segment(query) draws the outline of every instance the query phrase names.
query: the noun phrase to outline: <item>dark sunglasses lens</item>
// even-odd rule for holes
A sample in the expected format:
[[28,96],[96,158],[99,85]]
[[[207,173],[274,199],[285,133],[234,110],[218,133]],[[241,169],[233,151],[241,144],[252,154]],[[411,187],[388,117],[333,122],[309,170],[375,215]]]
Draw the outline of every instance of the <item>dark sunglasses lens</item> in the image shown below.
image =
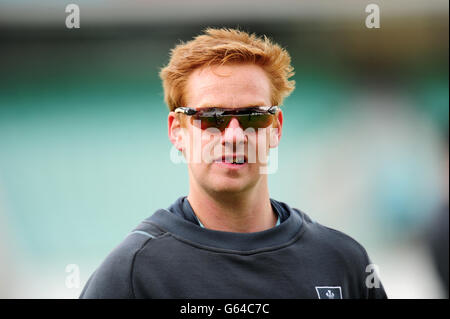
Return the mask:
[[198,127],[198,121],[200,121],[202,130],[205,130],[209,128],[216,128],[222,131],[228,126],[232,118],[236,117],[240,123],[241,126],[244,130],[248,128],[258,129],[259,128],[265,128],[271,125],[273,121],[273,114],[262,113],[260,114],[256,114],[248,115],[250,114],[232,115],[223,115],[218,117],[214,116],[204,116],[200,115],[193,118],[196,122]]
[[244,130],[248,128],[258,129],[259,128],[265,128],[272,124],[273,120],[273,115],[271,114],[266,114],[262,113],[260,114],[246,115],[242,115],[238,116],[239,121],[241,125]]
[[209,116],[200,116],[195,119],[201,121],[201,130],[205,130],[209,128],[216,128],[222,131],[227,127],[231,119],[231,116],[223,116],[219,117]]

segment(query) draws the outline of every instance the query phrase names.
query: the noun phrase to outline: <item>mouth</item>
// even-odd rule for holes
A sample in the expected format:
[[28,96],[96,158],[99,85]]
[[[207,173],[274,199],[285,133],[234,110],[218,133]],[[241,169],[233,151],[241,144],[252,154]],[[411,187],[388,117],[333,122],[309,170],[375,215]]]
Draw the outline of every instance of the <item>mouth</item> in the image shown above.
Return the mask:
[[214,163],[219,164],[224,164],[236,166],[242,166],[246,164],[247,162],[247,158],[245,155],[241,154],[234,154],[231,156],[222,156],[222,157],[215,160]]

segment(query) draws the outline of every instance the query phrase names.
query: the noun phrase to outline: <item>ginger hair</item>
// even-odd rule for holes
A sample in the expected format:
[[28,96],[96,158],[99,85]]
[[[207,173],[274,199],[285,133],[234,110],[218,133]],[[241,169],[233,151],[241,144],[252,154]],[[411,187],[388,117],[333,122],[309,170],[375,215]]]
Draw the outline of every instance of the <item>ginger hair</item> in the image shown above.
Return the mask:
[[227,63],[249,63],[261,66],[266,73],[271,83],[271,105],[281,105],[283,101],[295,88],[295,81],[288,79],[294,75],[290,56],[286,50],[274,43],[267,37],[262,38],[240,30],[224,28],[219,29],[213,28],[206,28],[204,33],[185,43],[181,42],[171,50],[169,63],[160,70],[160,76],[162,80],[164,92],[164,99],[170,111],[181,106],[185,106],[184,93],[189,76],[195,69],[212,65],[221,65]]

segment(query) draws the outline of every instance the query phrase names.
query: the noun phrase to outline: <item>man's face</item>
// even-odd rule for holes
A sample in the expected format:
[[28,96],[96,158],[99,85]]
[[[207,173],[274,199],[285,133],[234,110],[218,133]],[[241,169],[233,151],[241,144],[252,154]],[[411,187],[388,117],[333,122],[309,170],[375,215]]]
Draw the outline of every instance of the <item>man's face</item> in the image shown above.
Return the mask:
[[[281,136],[282,114],[279,110],[273,118],[273,124],[262,130],[244,130],[236,118],[232,118],[224,131],[209,132],[195,125],[195,120],[186,115],[170,112],[169,117],[169,135],[171,140],[177,148],[182,149],[188,163],[190,181],[191,186],[198,187],[209,193],[232,193],[246,191],[266,181],[267,175],[261,173],[260,168],[266,165],[269,147],[276,147]],[[270,81],[263,69],[257,65],[247,64],[235,64],[200,68],[194,71],[188,79],[185,92],[186,107],[198,109],[209,107],[231,108],[235,109],[259,106],[271,106],[271,96]],[[245,159],[244,164],[232,164],[233,157],[241,159],[243,154]],[[185,134],[179,134],[178,127],[183,130]],[[181,125],[179,119],[183,120]],[[272,129],[277,126],[277,130]]]

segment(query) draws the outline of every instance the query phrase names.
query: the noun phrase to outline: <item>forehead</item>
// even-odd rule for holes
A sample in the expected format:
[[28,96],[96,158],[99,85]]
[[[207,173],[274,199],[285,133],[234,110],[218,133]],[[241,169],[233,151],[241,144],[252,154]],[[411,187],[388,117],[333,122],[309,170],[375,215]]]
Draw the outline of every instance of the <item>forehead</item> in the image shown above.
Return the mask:
[[185,98],[186,106],[199,108],[209,106],[238,108],[242,107],[270,105],[271,98],[270,81],[266,73],[260,66],[249,64],[233,64],[228,65],[205,67],[194,70],[188,79],[185,91]]

